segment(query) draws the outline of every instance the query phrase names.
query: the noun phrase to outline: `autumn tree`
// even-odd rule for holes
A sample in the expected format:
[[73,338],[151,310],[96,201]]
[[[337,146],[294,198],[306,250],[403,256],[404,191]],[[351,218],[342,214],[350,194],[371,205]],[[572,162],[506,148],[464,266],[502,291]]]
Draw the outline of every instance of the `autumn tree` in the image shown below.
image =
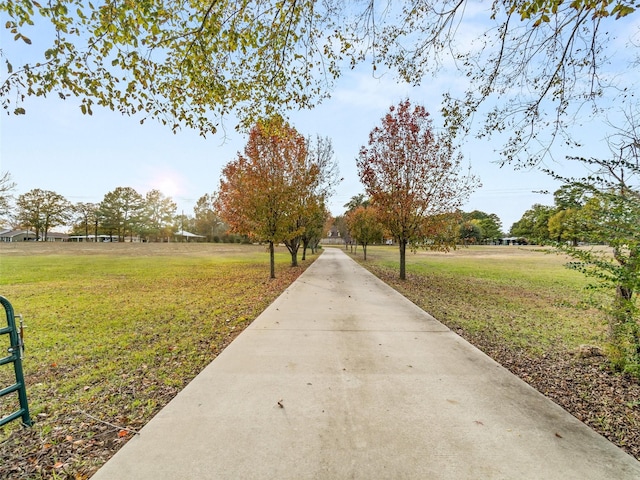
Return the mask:
[[471,174],[462,171],[462,157],[455,149],[449,137],[435,134],[429,114],[422,105],[412,106],[409,100],[404,100],[397,106],[392,106],[387,114],[381,119],[381,124],[370,132],[368,145],[361,147],[357,161],[358,172],[372,203],[376,206],[380,221],[398,243],[400,252],[400,279],[406,279],[406,248],[424,246],[435,249],[447,247],[450,243],[449,236],[441,234],[447,227],[447,223],[478,184],[477,179]]
[[16,201],[17,207],[17,221],[22,225],[34,229],[37,239],[46,241],[48,233],[50,229],[64,224],[70,219],[71,205],[62,195],[52,191],[38,189],[34,189],[19,196]]
[[[251,130],[243,154],[239,153],[236,159],[230,162],[223,168],[215,204],[217,213],[230,227],[233,232],[247,236],[255,240],[268,243],[270,256],[270,277],[275,279],[275,244],[287,241],[290,245],[304,233],[304,226],[298,225],[301,193],[306,191],[315,181],[318,173],[305,171],[307,160],[307,144],[305,138],[278,115],[258,122]],[[290,248],[293,264],[295,250]]]
[[324,228],[326,224],[329,214],[323,199],[318,196],[312,196],[306,205],[305,212],[303,220],[304,228],[301,238],[303,250],[302,257],[303,262],[306,258],[306,251],[310,248],[313,254],[315,253],[322,238]]
[[375,207],[371,206],[365,206],[361,205],[347,212],[345,216],[347,224],[350,234],[358,244],[362,245],[364,260],[367,260],[367,245],[382,241],[383,233],[383,228],[379,220]]
[[[607,75],[607,66],[624,64],[637,50],[632,23],[638,7],[634,0],[578,1],[497,0],[484,5],[462,0],[390,2],[326,0],[276,0],[195,2],[151,2],[106,0],[98,4],[68,0],[36,3],[29,0],[7,0],[0,3],[4,26],[14,40],[32,52],[28,57],[3,47],[5,74],[0,90],[3,108],[18,114],[24,113],[24,95],[80,97],[82,111],[90,114],[95,104],[128,114],[139,112],[176,128],[181,124],[198,129],[204,135],[214,131],[220,118],[234,111],[247,127],[257,118],[285,108],[309,108],[328,96],[341,72],[364,62],[376,72],[386,67],[407,83],[417,85],[453,64],[468,81],[463,94],[447,93],[442,111],[452,132],[468,128],[472,118],[485,117],[479,135],[510,132],[503,154],[506,161],[522,153],[523,162],[537,157],[524,151],[540,144],[543,151],[557,138],[587,100],[597,109],[607,104],[599,101],[611,91],[622,92],[619,101],[635,96],[634,76]],[[627,34],[618,41],[628,43],[627,49],[611,45],[612,39]],[[470,41],[460,35],[477,30],[479,34]],[[496,108],[481,109],[487,100],[496,102]]]
[[300,247],[303,246],[303,257],[306,257],[306,249],[311,241],[318,241],[317,235],[324,222],[326,210],[325,204],[339,180],[337,163],[334,158],[333,146],[329,138],[317,136],[314,143],[308,138],[306,142],[306,154],[303,160],[291,174],[291,185],[296,187],[297,191],[293,193],[291,210],[289,214],[291,234],[286,236],[283,242],[291,254],[291,266],[297,266],[297,255]]

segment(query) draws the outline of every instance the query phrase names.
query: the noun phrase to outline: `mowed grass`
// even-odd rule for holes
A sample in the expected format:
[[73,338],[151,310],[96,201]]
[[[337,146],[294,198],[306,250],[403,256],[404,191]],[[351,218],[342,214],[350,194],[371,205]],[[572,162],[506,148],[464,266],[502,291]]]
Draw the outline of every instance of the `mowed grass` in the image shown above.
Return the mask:
[[542,252],[537,247],[493,246],[476,246],[454,250],[447,253],[423,251],[407,254],[407,281],[402,282],[398,279],[399,255],[397,247],[385,247],[368,248],[368,260],[364,262],[361,254],[356,255],[360,262],[425,310],[454,330],[460,329],[471,335],[481,334],[507,346],[524,350],[533,355],[542,355],[551,351],[558,352],[572,351],[584,344],[603,347],[606,341],[606,324],[601,311],[585,306],[589,293],[586,289],[588,282],[580,273],[566,268],[567,257]]
[[[112,449],[142,426],[289,285],[312,261],[310,257],[297,268],[290,268],[290,255],[283,249],[277,252],[276,280],[269,280],[269,258],[264,246],[199,244],[25,244],[0,246],[0,293],[11,302],[16,313],[24,315],[26,354],[24,365],[31,414],[42,442],[22,453],[39,462],[38,450],[58,448],[58,452],[36,470],[43,477],[55,474],[82,477],[92,472],[96,464],[85,464],[88,449]],[[6,450],[17,446],[10,436],[19,434],[17,421],[0,429],[0,438]],[[17,395],[0,399],[0,415],[4,416],[16,409]],[[12,369],[0,368],[0,389],[13,383]],[[0,455],[9,453],[0,446]],[[0,468],[0,477],[8,474]]]

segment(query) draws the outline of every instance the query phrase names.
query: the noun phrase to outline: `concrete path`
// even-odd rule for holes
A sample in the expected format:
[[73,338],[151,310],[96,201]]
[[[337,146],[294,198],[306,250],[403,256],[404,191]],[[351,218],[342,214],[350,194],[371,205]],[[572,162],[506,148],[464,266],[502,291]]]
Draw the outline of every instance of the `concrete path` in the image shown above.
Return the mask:
[[339,249],[327,248],[320,258],[246,330],[109,461],[92,479],[147,479],[457,479],[640,479],[640,463],[601,437],[356,264]]

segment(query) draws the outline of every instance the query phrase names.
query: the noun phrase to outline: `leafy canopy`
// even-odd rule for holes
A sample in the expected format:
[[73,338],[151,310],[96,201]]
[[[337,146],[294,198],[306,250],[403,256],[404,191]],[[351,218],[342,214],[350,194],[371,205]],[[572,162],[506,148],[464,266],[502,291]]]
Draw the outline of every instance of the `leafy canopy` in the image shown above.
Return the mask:
[[[490,4],[461,0],[390,2],[326,0],[319,2],[312,0],[103,0],[95,4],[79,0],[59,0],[50,4],[29,0],[0,0],[5,27],[17,42],[33,44],[34,60],[17,66],[13,58],[5,58],[5,76],[0,87],[3,109],[19,114],[24,113],[24,95],[78,96],[84,113],[91,113],[95,104],[128,114],[143,112],[144,118],[156,118],[176,130],[182,125],[198,129],[203,135],[215,131],[221,118],[233,111],[247,128],[258,119],[288,108],[311,108],[328,95],[342,70],[364,62],[395,71],[401,80],[418,85],[430,74],[437,74],[444,65],[454,65],[469,82],[461,98],[450,92],[445,97],[443,112],[452,133],[468,129],[474,115],[485,115],[480,136],[502,131],[508,136],[502,160],[536,161],[559,135],[570,142],[566,129],[585,101],[593,102],[594,109],[608,87],[614,86],[622,92],[621,100],[633,93],[633,87],[604,74],[603,68],[625,55],[625,49],[607,49],[608,39],[618,32],[616,21],[636,13],[635,0],[493,0]],[[462,24],[468,21],[484,30],[468,42]],[[497,107],[487,112],[480,107],[488,99],[497,99]]]

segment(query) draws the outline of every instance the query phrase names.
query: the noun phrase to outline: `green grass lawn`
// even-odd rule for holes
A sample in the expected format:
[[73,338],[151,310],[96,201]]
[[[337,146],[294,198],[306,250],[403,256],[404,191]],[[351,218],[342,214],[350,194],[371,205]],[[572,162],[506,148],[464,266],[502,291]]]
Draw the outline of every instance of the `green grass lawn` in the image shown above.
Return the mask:
[[[11,302],[16,313],[24,315],[26,354],[24,366],[30,408],[39,445],[24,446],[23,455],[39,461],[38,451],[44,449],[58,452],[45,456],[34,478],[82,474],[91,471],[101,461],[86,454],[91,449],[113,449],[144,424],[206,365],[298,276],[311,261],[302,262],[300,268],[290,268],[290,255],[283,249],[277,252],[276,280],[269,280],[269,257],[264,246],[200,244],[28,244],[0,245],[0,294]],[[11,435],[20,436],[18,421],[0,428],[0,455],[11,455],[18,446]],[[17,410],[17,395],[0,399],[0,416]],[[13,383],[11,365],[0,367],[0,389]]]
[[364,262],[360,253],[355,256],[360,262],[428,312],[454,330],[461,329],[472,334],[479,332],[492,336],[497,340],[537,355],[553,350],[570,351],[582,344],[604,346],[606,327],[601,311],[585,307],[587,280],[578,272],[565,268],[567,257],[543,253],[533,247],[497,246],[478,246],[462,248],[445,253],[422,251],[407,254],[407,281],[401,282],[398,278],[399,253],[397,247],[368,247],[368,260]]

